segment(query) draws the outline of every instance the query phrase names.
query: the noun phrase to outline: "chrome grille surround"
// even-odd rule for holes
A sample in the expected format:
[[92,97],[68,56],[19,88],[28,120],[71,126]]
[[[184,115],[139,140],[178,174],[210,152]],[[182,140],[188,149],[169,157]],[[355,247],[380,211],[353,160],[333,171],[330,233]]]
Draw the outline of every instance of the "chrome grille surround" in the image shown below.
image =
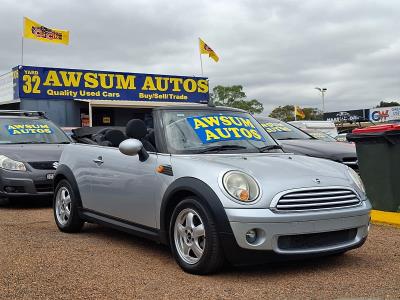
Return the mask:
[[270,206],[271,210],[278,212],[295,212],[321,210],[336,209],[359,206],[362,202],[359,196],[355,190],[349,187],[335,186],[328,186],[324,187],[317,187],[294,189],[281,192],[276,195],[273,199]]

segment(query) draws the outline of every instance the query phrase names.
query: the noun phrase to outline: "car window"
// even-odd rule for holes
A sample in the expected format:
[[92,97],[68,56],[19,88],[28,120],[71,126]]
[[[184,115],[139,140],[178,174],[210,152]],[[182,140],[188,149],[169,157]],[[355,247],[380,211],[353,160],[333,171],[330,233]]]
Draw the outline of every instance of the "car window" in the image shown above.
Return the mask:
[[168,151],[171,153],[201,153],[205,151],[210,150],[217,152],[225,151],[234,152],[261,152],[262,147],[270,145],[276,145],[276,142],[268,135],[251,115],[246,113],[230,111],[186,110],[179,111],[173,110],[167,110],[163,112],[163,122]]
[[41,143],[69,143],[70,141],[64,132],[52,122],[50,120],[39,118],[0,118],[0,143],[5,144]]
[[337,140],[329,135],[321,131],[312,129],[302,129],[306,132],[315,138],[321,140],[329,142],[337,142]]
[[272,121],[269,119],[261,118],[257,117],[258,123],[259,121],[261,125],[270,135],[271,133],[272,137],[278,140],[303,139],[313,139],[313,137],[293,126],[287,123],[279,121]]

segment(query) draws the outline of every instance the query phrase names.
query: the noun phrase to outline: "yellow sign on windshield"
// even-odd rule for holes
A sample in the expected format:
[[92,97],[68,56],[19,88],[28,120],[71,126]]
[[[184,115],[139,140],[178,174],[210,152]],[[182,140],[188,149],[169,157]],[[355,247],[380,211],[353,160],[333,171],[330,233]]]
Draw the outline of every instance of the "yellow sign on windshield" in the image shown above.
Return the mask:
[[11,124],[9,125],[5,125],[5,127],[10,135],[14,135],[33,134],[52,134],[53,130],[46,124]]
[[210,115],[204,116],[188,117],[187,120],[203,144],[221,141],[234,140],[248,140],[265,141],[264,138],[249,118],[229,115]]
[[262,127],[269,133],[280,132],[291,132],[292,130],[284,124],[268,122],[269,123],[261,123]]

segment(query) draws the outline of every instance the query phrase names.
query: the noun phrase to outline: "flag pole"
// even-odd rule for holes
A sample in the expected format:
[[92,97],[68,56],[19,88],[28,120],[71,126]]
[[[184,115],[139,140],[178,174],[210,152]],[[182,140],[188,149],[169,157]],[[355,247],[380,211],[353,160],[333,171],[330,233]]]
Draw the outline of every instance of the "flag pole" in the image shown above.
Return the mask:
[[23,23],[22,21],[23,25],[22,31],[21,44],[21,65],[23,65],[24,48],[24,24],[25,26],[24,20],[24,16],[23,19]]
[[199,39],[199,54],[200,58],[201,72],[201,76],[203,77],[204,76],[203,72],[203,68],[202,57],[200,49],[200,37]]
[[204,76],[203,71],[203,66],[201,54],[200,52],[200,57],[201,71],[201,76],[203,77]]
[[23,61],[25,60],[23,60],[24,52],[24,38],[22,35],[21,42],[21,65],[23,65]]

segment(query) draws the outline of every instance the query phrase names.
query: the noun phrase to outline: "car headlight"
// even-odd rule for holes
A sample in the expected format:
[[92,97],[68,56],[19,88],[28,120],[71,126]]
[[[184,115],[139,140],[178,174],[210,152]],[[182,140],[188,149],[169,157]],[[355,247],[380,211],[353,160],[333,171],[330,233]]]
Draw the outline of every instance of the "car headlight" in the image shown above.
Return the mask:
[[0,155],[0,168],[13,171],[26,171],[26,168],[23,162],[16,161],[6,156],[2,155]]
[[245,173],[238,171],[228,171],[223,177],[223,186],[227,193],[235,199],[244,202],[251,202],[257,199],[259,195],[260,191],[259,187],[256,181],[249,175]]
[[349,175],[359,189],[365,194],[365,188],[361,178],[352,168],[348,167],[348,171]]

